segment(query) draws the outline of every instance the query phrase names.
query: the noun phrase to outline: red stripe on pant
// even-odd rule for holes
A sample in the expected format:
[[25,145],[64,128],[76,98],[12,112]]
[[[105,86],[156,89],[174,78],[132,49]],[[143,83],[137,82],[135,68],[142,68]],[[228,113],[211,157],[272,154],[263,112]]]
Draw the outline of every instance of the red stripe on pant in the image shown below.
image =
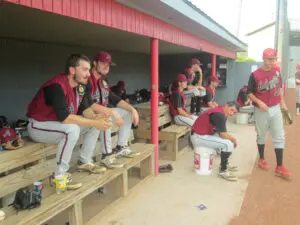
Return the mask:
[[31,122],[31,127],[34,129],[47,132],[53,132],[63,134],[66,136],[66,140],[64,144],[59,158],[59,162],[56,163],[59,164],[60,164],[62,159],[63,154],[65,149],[65,147],[68,141],[68,134],[62,131],[56,130],[52,130],[40,128],[35,127],[33,124],[33,122]]

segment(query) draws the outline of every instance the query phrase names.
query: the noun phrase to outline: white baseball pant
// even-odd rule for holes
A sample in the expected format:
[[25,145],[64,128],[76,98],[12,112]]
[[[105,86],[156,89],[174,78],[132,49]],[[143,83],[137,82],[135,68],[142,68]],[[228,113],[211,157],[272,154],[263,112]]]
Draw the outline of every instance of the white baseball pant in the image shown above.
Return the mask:
[[29,137],[33,140],[37,142],[45,143],[50,144],[58,144],[56,156],[57,167],[56,165],[55,175],[63,175],[69,168],[69,162],[70,162],[73,150],[78,140],[80,135],[84,135],[84,139],[79,158],[82,163],[87,163],[91,161],[96,145],[97,140],[99,135],[99,130],[93,127],[85,127],[79,126],[75,124],[64,124],[60,122],[53,121],[45,122],[40,122],[33,119],[29,119],[28,129]]
[[274,147],[274,148],[278,148],[283,149],[285,145],[285,137],[283,123],[282,115],[281,111],[280,104],[277,105],[269,108],[270,109],[266,112],[261,111],[259,108],[255,107],[254,111],[255,121],[255,126],[257,134],[257,144],[265,144],[266,139],[268,131],[270,131],[271,132],[272,140]]
[[195,89],[187,90],[183,91],[184,95],[191,97],[196,96],[201,96],[199,97],[204,96],[206,95],[206,90],[205,90],[194,88]]
[[234,148],[233,144],[230,140],[224,139],[219,137],[218,134],[214,135],[199,135],[195,133],[194,132],[191,136],[191,141],[192,143],[194,148],[201,146],[213,149],[221,149],[221,151],[226,152],[232,152]]
[[192,115],[193,119],[183,116],[179,115],[178,115],[174,117],[174,120],[177,125],[184,125],[190,127],[192,127],[194,123],[198,117],[194,115]]
[[[118,139],[118,145],[123,146],[128,145],[128,141],[132,124],[132,114],[126,110],[119,108],[114,108],[112,109],[116,111],[123,117],[124,123],[124,124],[120,127]],[[113,128],[109,128],[104,131],[100,131],[100,150],[102,154],[111,154],[112,152],[111,130]]]

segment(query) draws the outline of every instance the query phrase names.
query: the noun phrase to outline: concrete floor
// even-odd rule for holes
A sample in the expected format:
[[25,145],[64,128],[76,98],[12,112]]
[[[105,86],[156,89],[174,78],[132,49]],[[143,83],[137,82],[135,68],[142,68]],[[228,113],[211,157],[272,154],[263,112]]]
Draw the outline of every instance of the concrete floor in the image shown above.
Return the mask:
[[[210,176],[201,176],[196,174],[193,170],[193,153],[191,150],[182,154],[179,158],[173,165],[175,169],[171,174],[161,174],[156,177],[152,177],[136,187],[127,197],[110,208],[102,215],[92,220],[89,224],[114,225],[168,225],[172,224],[179,225],[223,225],[228,224],[232,216],[237,216],[240,210],[248,183],[249,174],[251,173],[257,154],[256,147],[254,126],[243,125],[239,125],[229,122],[228,127],[230,132],[238,141],[238,146],[233,155],[231,160],[232,164],[238,165],[240,170],[237,174],[240,179],[236,182],[229,182],[217,177],[217,173],[220,160],[218,156],[214,163],[214,173]],[[202,211],[195,206],[203,204],[208,208]]]

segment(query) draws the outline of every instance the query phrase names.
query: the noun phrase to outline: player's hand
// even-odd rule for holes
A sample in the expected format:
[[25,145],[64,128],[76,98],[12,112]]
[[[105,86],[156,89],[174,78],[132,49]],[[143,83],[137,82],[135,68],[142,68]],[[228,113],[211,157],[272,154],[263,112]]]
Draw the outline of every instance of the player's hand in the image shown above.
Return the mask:
[[204,87],[199,85],[200,86],[197,86],[198,89],[205,90],[205,88]]
[[122,117],[117,111],[113,110],[112,109],[112,114],[115,120],[115,125],[119,127],[120,126],[124,124],[124,121]]
[[94,122],[93,126],[99,130],[105,130],[109,128],[110,126],[111,128],[113,124],[111,122],[108,118],[104,118],[100,119],[101,118],[94,120]]
[[237,143],[236,139],[233,139],[232,142],[234,146],[235,149],[237,147]]
[[265,103],[260,103],[259,106],[260,110],[266,112],[270,109],[269,108]]
[[105,112],[100,112],[102,113],[97,113],[95,116],[95,118],[96,120],[108,118],[111,116],[109,114]]
[[138,125],[139,121],[139,116],[136,110],[134,108],[132,111],[132,122],[136,127]]

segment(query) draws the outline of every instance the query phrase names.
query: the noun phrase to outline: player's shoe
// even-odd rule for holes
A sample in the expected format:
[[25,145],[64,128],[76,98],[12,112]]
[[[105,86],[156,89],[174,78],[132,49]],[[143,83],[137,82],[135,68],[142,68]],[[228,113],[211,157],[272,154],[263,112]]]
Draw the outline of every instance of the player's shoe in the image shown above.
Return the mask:
[[128,146],[118,146],[120,145],[116,146],[116,156],[118,157],[122,157],[133,158],[140,155],[140,152],[135,152],[131,150]]
[[290,179],[292,176],[292,174],[283,166],[277,166],[275,170],[275,175],[286,179]]
[[116,168],[120,168],[124,167],[124,164],[120,163],[117,162],[115,156],[116,155],[110,155],[108,156],[104,157],[106,158],[101,159],[100,163],[107,167],[109,169]]
[[220,177],[228,181],[236,181],[239,179],[229,171],[227,170],[224,171],[220,171],[219,173],[219,177]]
[[269,168],[269,166],[265,159],[259,159],[258,164],[259,168],[263,169],[264,170],[268,170]]
[[87,163],[83,163],[79,162],[77,166],[77,170],[80,172],[89,172],[95,174],[104,173],[106,170],[106,168],[101,166],[95,165],[95,164],[91,162]]

